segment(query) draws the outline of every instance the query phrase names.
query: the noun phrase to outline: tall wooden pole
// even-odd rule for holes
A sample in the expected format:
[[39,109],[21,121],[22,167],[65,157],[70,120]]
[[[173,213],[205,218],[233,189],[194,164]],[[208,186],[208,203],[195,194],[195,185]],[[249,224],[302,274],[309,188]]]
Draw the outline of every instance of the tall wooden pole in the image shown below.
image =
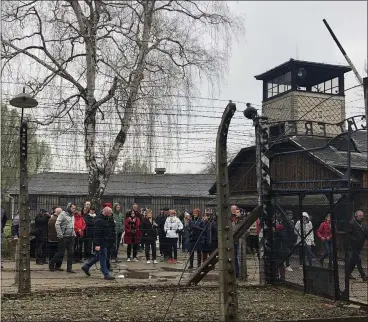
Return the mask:
[[30,232],[29,213],[28,188],[27,156],[27,120],[23,118],[23,108],[22,110],[21,124],[20,131],[20,179],[19,202],[19,238],[17,242],[17,254],[16,275],[18,279],[18,293],[23,294],[27,294],[31,292],[30,265],[30,249],[29,236]]
[[[364,97],[365,109],[365,120],[366,124],[364,124],[366,127],[367,142],[366,151],[367,155],[368,153],[368,77],[365,77],[363,80]],[[367,182],[368,180],[368,157],[367,159]]]
[[218,244],[220,293],[219,295],[220,299],[219,303],[220,307],[220,321],[223,322],[237,321],[237,311],[238,305],[237,294],[236,277],[234,267],[234,247],[232,225],[230,205],[228,201],[229,195],[229,187],[227,161],[227,136],[231,119],[236,110],[236,105],[230,101],[225,110],[222,117],[221,123],[218,130],[216,144],[216,161],[217,203],[219,208],[218,215]]

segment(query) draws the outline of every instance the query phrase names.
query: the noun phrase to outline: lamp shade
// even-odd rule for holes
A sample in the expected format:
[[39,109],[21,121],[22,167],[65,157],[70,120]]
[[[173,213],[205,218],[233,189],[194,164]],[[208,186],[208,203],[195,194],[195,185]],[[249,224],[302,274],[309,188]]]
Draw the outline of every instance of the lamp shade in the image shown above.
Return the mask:
[[37,106],[38,105],[38,101],[32,97],[31,96],[31,95],[26,93],[23,93],[19,94],[12,99],[9,102],[12,106],[20,108],[33,108]]

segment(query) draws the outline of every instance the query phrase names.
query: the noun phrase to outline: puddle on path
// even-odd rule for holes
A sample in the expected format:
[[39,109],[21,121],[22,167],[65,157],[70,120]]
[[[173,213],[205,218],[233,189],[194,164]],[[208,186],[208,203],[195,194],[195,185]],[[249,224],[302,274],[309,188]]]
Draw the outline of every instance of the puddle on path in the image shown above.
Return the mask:
[[148,272],[141,272],[127,271],[117,276],[118,278],[131,279],[172,279],[176,279],[176,276],[157,276],[152,274]]

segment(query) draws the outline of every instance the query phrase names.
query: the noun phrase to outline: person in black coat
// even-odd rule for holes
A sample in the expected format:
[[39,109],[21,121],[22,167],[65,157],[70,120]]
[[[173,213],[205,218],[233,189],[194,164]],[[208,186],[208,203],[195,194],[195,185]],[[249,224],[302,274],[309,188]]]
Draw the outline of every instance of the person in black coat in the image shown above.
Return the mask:
[[96,216],[94,230],[94,240],[93,240],[95,251],[95,255],[84,265],[81,268],[87,276],[91,276],[89,270],[93,265],[99,261],[100,263],[101,270],[106,280],[111,280],[115,279],[110,273],[108,266],[108,250],[111,244],[111,239],[115,237],[115,232],[112,228],[111,222],[112,214],[112,209],[109,207],[105,207],[100,215]]
[[193,268],[194,258],[194,254],[196,251],[197,255],[197,266],[200,267],[201,265],[201,261],[202,257],[201,250],[203,236],[202,232],[204,227],[204,224],[201,218],[199,217],[200,213],[200,209],[194,209],[193,212],[193,217],[190,222],[189,225],[189,235],[190,243],[189,247],[190,255],[190,264],[188,268],[188,269],[192,269]]
[[91,259],[92,255],[92,248],[94,233],[94,226],[96,215],[95,211],[96,211],[95,207],[91,206],[89,210],[89,212],[85,217],[84,219],[86,224],[85,235],[85,251],[84,249],[86,259]]
[[160,215],[156,218],[156,222],[158,226],[159,244],[160,255],[164,257],[167,260],[169,256],[168,251],[168,242],[166,236],[166,234],[164,228],[166,220],[168,216],[169,209],[170,208],[166,207],[161,210]]
[[203,236],[201,248],[202,252],[202,257],[203,262],[204,262],[218,246],[218,236],[217,225],[215,221],[211,219],[211,214],[207,212],[206,212],[203,217],[204,226],[203,231]]
[[368,281],[367,276],[362,266],[361,256],[360,254],[362,250],[366,240],[368,239],[368,227],[363,223],[364,215],[364,211],[358,210],[355,214],[353,220],[349,224],[347,233],[348,237],[350,261],[349,269],[348,274],[350,279],[356,279],[352,275],[353,270],[357,267],[363,281]]
[[41,209],[39,213],[35,218],[36,238],[36,264],[41,265],[45,264],[46,262],[47,253],[48,221],[50,217],[50,216],[47,210],[43,209]]
[[147,262],[147,264],[151,264],[150,257],[150,247],[152,250],[152,259],[154,264],[156,264],[157,263],[156,258],[156,249],[157,233],[157,229],[158,225],[155,222],[152,217],[152,210],[150,209],[146,209],[146,217],[142,220],[141,224],[140,229],[142,232],[142,239],[144,243],[145,247],[145,254]]

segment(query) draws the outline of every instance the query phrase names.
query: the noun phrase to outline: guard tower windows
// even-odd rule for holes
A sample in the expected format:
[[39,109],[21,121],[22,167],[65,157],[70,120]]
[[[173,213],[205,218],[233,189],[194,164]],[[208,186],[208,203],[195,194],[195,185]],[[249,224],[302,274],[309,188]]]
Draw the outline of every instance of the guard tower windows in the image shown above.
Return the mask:
[[300,91],[304,92],[343,96],[344,96],[344,74],[352,70],[349,66],[334,65],[302,61],[291,59],[285,63],[274,68],[262,74],[255,76],[256,80],[263,80],[263,101],[271,100],[277,97],[282,96],[291,91],[296,92]]
[[329,94],[335,95],[339,94],[339,78],[337,77],[332,79],[331,79],[316,85],[312,86],[311,91],[313,92]]
[[291,71],[276,77],[267,82],[267,98],[271,98],[272,97],[291,90]]

